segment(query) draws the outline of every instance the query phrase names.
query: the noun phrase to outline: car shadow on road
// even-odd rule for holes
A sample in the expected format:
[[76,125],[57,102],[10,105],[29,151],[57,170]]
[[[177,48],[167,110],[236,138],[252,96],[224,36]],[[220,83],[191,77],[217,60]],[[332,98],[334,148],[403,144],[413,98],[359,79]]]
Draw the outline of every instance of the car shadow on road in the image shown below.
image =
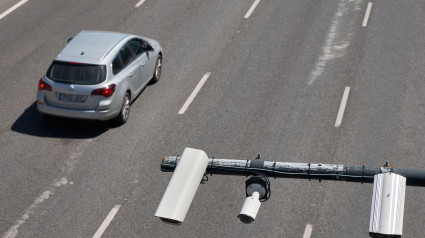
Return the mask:
[[23,114],[19,117],[11,127],[12,131],[33,136],[44,137],[60,138],[83,139],[87,139],[96,137],[104,133],[110,129],[116,127],[113,122],[107,121],[106,122],[100,121],[76,120],[42,115],[42,114],[37,111],[36,101],[31,106],[27,108]]

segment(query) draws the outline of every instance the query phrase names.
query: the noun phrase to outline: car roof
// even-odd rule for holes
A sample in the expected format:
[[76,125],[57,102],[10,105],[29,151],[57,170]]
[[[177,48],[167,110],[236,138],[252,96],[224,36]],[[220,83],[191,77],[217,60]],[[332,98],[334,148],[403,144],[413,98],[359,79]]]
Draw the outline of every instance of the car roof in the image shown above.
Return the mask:
[[110,51],[115,46],[125,38],[131,35],[122,33],[101,31],[82,31],[71,39],[55,60],[61,61],[74,62],[93,64],[100,64],[101,62]]

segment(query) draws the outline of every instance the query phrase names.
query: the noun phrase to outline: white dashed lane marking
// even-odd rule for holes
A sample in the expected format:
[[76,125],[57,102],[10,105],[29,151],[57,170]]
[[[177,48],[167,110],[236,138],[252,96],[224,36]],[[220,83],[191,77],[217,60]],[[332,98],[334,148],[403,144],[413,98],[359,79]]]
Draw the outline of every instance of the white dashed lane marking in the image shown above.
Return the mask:
[[187,109],[194,99],[202,87],[209,77],[211,73],[212,72],[207,72],[202,78],[187,100],[178,113],[179,114],[184,114]]
[[363,22],[362,26],[365,27],[367,26],[367,24],[370,14],[372,6],[372,2],[369,2],[367,8],[365,16]]
[[347,102],[350,89],[350,87],[346,87],[344,91],[344,92],[340,106],[339,110],[335,124],[335,127],[339,127],[341,125],[343,117]]
[[248,11],[244,17],[246,19],[250,17],[250,16],[253,12],[257,6],[259,4],[260,0],[255,0],[255,1],[252,5],[250,9]]
[[18,8],[22,5],[26,3],[27,2],[29,1],[27,0],[23,0],[19,2],[4,12],[5,13],[0,14],[0,20],[5,17],[12,12]]
[[303,237],[304,238],[309,238],[311,237],[313,225],[311,224],[307,224],[305,230]]
[[97,231],[94,235],[93,238],[100,238],[109,225],[110,223],[113,219],[117,213],[121,206],[122,205],[116,205],[110,212],[105,219]]
[[139,8],[145,1],[146,0],[142,0],[138,2],[135,6],[135,8]]

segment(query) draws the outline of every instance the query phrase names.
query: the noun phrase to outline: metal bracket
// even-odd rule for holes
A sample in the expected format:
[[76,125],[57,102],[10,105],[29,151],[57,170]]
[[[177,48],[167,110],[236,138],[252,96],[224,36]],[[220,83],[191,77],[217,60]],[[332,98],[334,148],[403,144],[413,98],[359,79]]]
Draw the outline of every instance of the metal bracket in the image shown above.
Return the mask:
[[391,165],[390,166],[389,161],[385,161],[387,162],[383,165],[382,165],[381,169],[381,173],[389,173],[393,172],[393,165]]
[[261,159],[261,153],[258,153],[257,157],[254,159],[257,160]]

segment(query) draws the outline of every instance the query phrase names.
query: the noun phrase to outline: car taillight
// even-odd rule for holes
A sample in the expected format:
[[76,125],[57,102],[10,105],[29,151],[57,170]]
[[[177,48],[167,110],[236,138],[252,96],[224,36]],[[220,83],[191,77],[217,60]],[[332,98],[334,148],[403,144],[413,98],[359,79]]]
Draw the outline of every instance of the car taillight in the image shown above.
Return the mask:
[[42,77],[39,81],[38,90],[43,90],[52,91],[52,90],[51,86],[42,80]]
[[91,95],[100,95],[106,97],[110,97],[114,94],[116,87],[116,85],[114,84],[112,84],[108,86],[103,88],[96,89],[92,91]]

